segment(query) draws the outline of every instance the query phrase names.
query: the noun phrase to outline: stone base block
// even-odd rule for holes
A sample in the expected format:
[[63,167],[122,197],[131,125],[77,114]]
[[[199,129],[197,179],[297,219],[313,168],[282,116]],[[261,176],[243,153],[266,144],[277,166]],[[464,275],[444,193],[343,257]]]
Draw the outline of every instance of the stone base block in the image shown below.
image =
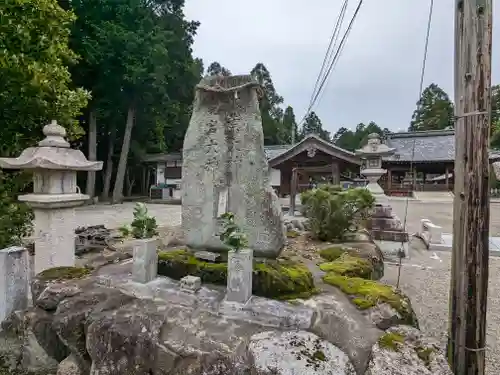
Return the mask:
[[253,251],[250,249],[244,249],[237,252],[233,251],[228,251],[228,269],[227,284],[226,301],[230,302],[245,303],[249,300],[252,295],[252,283],[253,261]]
[[201,287],[201,278],[199,277],[189,275],[184,277],[180,280],[180,285],[181,289],[188,291],[194,292],[198,291]]
[[407,232],[401,231],[389,231],[371,230],[371,234],[373,239],[376,240],[384,241],[405,242],[409,242],[409,236]]
[[392,207],[390,206],[379,205],[375,205],[372,212],[372,217],[375,218],[391,218],[392,216]]
[[4,321],[11,313],[17,310],[24,310],[28,308],[29,293],[30,287],[30,271],[28,249],[21,247],[12,247],[0,250],[0,323]]
[[133,245],[133,258],[132,277],[133,281],[141,283],[147,283],[153,280],[157,277],[157,268],[158,260],[157,249],[160,242],[158,239],[142,239],[140,240],[136,240]]

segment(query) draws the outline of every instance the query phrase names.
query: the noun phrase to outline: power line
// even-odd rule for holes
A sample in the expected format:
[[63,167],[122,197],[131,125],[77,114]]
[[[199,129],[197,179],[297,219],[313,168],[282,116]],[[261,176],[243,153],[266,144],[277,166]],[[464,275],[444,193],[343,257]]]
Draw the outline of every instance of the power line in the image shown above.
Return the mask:
[[328,62],[329,65],[333,51],[333,48],[336,44],[338,40],[339,32],[341,26],[343,22],[347,8],[348,0],[344,0],[341,10],[338,17],[333,31],[330,37],[329,44],[322,63],[321,69],[316,80],[314,88],[310,98],[309,105],[313,102],[313,99],[316,92],[321,79],[324,73],[325,68]]
[[333,68],[337,62],[352,28],[352,27],[361,7],[363,0],[360,0],[354,13],[342,38],[335,54],[322,80],[320,85],[309,106],[305,114],[299,123],[299,125],[303,123],[309,113],[317,100]]
[[[428,46],[430,37],[430,33],[432,22],[433,10],[434,4],[434,0],[430,0],[427,28],[425,40],[424,54],[422,62],[420,78],[419,93],[418,102],[417,107],[419,108],[421,104],[420,101],[423,91],[423,85],[425,74],[426,68],[426,64],[428,53]],[[410,169],[412,177],[412,189],[414,189],[414,184],[415,178],[413,168],[415,153],[416,144],[416,140],[414,137],[412,144],[412,149],[410,163]],[[403,228],[406,229],[409,202],[409,198],[407,195],[405,203],[405,211],[404,215]],[[396,287],[399,289],[401,273],[402,263],[402,255],[400,255],[399,258],[398,274]],[[404,245],[402,241],[402,249]]]

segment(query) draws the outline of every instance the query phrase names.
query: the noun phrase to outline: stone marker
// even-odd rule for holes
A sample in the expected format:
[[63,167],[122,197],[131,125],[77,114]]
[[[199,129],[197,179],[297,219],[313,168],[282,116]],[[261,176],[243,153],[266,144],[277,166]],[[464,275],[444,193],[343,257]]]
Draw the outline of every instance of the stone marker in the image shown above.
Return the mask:
[[46,138],[39,142],[38,147],[31,147],[24,150],[18,158],[0,158],[0,168],[11,169],[27,169],[33,171],[33,193],[19,196],[19,200],[28,204],[34,209],[35,223],[35,275],[48,268],[75,265],[75,207],[84,204],[90,197],[80,193],[77,184],[77,171],[97,171],[102,169],[103,162],[89,161],[81,151],[71,149],[69,143],[65,140],[66,132],[64,128],[58,125],[56,121],[53,121],[42,129]]
[[0,323],[6,319],[13,311],[28,309],[28,304],[30,285],[29,256],[27,249],[23,247],[12,247],[0,250]]
[[228,252],[228,265],[227,286],[226,301],[244,304],[249,300],[252,295],[252,283],[253,261],[253,251],[250,249],[243,249],[236,252],[233,250]]
[[194,292],[198,291],[201,287],[201,278],[199,277],[189,275],[184,277],[180,280],[180,287],[185,290]]
[[220,230],[217,218],[223,213],[228,211],[234,213],[236,224],[248,235],[249,245],[259,257],[276,258],[285,244],[286,237],[283,228],[283,218],[279,200],[270,184],[269,168],[264,150],[262,124],[259,110],[257,90],[259,84],[249,75],[229,77],[206,77],[197,85],[192,117],[185,136],[183,148],[182,185],[182,222],[186,243],[190,248],[220,252],[224,252],[228,250],[221,242],[218,236]]
[[147,283],[153,280],[157,277],[158,255],[157,250],[160,240],[156,238],[152,238],[148,239],[138,239],[133,242],[133,254],[132,277],[133,281],[141,283]]

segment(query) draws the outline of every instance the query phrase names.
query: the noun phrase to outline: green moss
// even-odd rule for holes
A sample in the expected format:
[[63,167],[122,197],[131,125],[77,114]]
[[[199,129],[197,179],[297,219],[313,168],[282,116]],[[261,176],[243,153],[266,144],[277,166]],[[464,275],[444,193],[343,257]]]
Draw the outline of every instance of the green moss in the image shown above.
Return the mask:
[[320,269],[325,272],[333,272],[339,275],[353,277],[359,277],[365,279],[371,279],[373,272],[373,267],[372,263],[368,260],[350,255],[345,253],[336,260],[332,262],[320,264]]
[[294,230],[290,230],[289,232],[288,230],[286,234],[287,238],[296,238],[301,235],[300,234],[300,233]]
[[[302,298],[308,298],[312,295],[318,292],[314,285],[314,282],[312,274],[307,267],[299,263],[288,261],[276,262],[278,261],[268,261],[264,263],[254,263],[253,280],[253,294],[265,297],[284,300]],[[212,263],[203,261],[196,258],[186,250],[178,250],[174,251],[165,251],[159,253],[158,269],[158,274],[170,277],[178,280],[185,276],[190,275],[201,277],[202,282],[222,285],[226,285],[227,279],[227,263]]]
[[403,335],[396,333],[386,333],[380,337],[378,341],[380,347],[386,349],[394,351],[398,350],[399,346],[403,344],[405,339]]
[[321,250],[318,254],[324,259],[330,262],[332,262],[336,260],[347,251],[342,247],[336,246],[332,247],[331,247]]
[[323,351],[319,350],[317,350],[313,353],[312,358],[313,360],[320,361],[326,361],[326,356]]
[[79,279],[89,275],[91,272],[91,268],[77,267],[56,267],[48,269],[41,272],[36,277],[44,281],[66,280]]
[[424,363],[428,368],[430,366],[431,354],[435,352],[434,348],[424,347],[418,347],[414,349],[416,350],[417,355]]
[[323,277],[323,282],[337,287],[348,296],[352,297],[352,301],[361,311],[375,306],[380,303],[387,303],[401,315],[402,319],[402,323],[418,328],[418,321],[408,298],[390,286],[374,281],[355,277],[351,277],[342,276],[331,272]]

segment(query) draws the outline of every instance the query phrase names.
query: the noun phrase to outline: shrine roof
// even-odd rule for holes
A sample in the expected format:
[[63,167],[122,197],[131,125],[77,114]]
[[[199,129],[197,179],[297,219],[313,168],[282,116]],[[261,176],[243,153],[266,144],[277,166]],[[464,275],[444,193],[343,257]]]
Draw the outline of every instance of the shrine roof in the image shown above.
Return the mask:
[[[443,162],[448,161],[453,162],[455,159],[455,132],[452,128],[448,130],[439,130],[415,132],[396,133],[392,133],[388,135],[386,142],[388,146],[396,149],[395,155],[383,158],[384,161],[401,162],[410,162],[412,159],[412,153],[413,145],[415,145],[413,160],[415,162]],[[500,153],[497,151],[490,150],[490,160],[500,160]]]

